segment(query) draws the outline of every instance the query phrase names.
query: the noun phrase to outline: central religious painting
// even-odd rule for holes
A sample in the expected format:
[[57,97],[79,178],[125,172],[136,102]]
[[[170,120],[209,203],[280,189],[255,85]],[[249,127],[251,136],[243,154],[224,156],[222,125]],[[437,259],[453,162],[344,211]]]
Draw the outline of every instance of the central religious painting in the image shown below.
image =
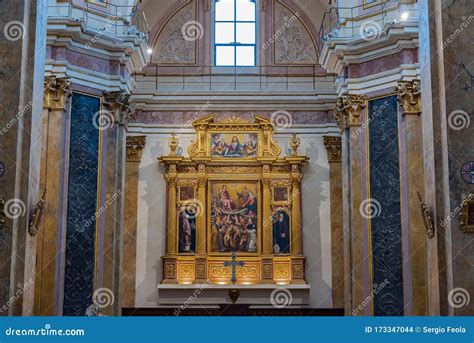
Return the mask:
[[257,182],[231,182],[211,182],[211,188],[210,211],[209,215],[211,232],[210,237],[211,252],[233,252],[258,253],[258,213],[259,193]]
[[[308,160],[307,156],[298,156],[299,139],[295,136],[290,139],[291,150],[287,156],[280,156],[282,150],[273,136],[274,128],[270,119],[256,115],[253,122],[233,117],[218,122],[213,116],[203,117],[193,123],[197,136],[188,147],[181,147],[178,135],[173,134],[169,141],[170,153],[158,159],[166,167],[165,178],[167,182],[167,204],[166,253],[163,257],[163,284],[188,284],[193,283],[230,284],[232,279],[232,269],[229,264],[234,254],[240,264],[236,271],[237,284],[277,284],[304,283],[304,257],[302,251],[301,218],[301,193],[302,167]],[[176,153],[187,149],[188,156]]]

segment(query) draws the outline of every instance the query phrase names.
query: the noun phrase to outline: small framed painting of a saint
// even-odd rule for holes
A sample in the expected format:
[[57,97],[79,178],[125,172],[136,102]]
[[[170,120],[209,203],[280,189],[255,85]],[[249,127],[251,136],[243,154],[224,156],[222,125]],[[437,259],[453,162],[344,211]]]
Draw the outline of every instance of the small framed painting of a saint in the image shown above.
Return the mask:
[[193,213],[186,210],[184,210],[179,213],[178,220],[178,229],[179,245],[178,249],[179,253],[194,253],[196,250],[196,217]]
[[290,217],[286,211],[282,210],[277,210],[273,216],[273,250],[274,254],[289,254],[291,249],[290,248]]
[[180,202],[184,202],[190,200],[195,199],[195,187],[193,186],[179,186],[179,200]]
[[284,204],[288,203],[289,197],[288,195],[289,191],[289,187],[285,186],[275,186],[273,189],[273,203],[280,204]]

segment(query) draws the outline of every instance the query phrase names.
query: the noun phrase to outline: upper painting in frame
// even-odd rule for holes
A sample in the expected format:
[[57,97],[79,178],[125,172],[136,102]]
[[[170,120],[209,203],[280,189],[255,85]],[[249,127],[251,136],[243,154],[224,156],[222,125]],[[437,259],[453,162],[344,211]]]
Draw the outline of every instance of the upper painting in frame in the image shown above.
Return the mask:
[[212,157],[233,158],[253,158],[258,156],[258,134],[250,132],[215,132],[211,134],[210,145],[210,154]]

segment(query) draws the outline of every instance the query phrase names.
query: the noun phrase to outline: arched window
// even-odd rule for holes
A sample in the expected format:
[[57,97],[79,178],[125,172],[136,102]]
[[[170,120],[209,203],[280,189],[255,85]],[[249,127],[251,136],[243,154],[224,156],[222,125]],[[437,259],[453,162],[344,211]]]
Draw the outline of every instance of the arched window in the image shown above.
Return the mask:
[[215,66],[256,66],[256,0],[215,0],[215,40],[214,44]]

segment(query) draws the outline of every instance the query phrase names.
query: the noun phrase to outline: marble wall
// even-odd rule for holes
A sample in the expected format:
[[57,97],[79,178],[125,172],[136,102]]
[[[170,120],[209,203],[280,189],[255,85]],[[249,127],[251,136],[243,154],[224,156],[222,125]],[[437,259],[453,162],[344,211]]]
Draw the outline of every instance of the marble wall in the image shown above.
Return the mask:
[[[147,135],[147,143],[143,150],[139,173],[138,205],[136,278],[136,307],[157,307],[157,285],[162,281],[162,263],[161,258],[165,253],[166,203],[166,184],[163,176],[164,170],[158,163],[157,158],[168,153],[168,140],[171,131]],[[303,254],[307,256],[306,273],[306,280],[311,285],[310,302],[310,307],[331,307],[331,247],[329,169],[326,149],[323,142],[323,134],[315,133],[300,133],[301,142],[300,153],[307,155],[311,158],[310,163],[304,169],[304,177],[302,182],[303,242]],[[180,134],[181,145],[185,151],[193,137],[191,133]],[[288,146],[289,134],[280,134],[276,136],[283,150]]]

